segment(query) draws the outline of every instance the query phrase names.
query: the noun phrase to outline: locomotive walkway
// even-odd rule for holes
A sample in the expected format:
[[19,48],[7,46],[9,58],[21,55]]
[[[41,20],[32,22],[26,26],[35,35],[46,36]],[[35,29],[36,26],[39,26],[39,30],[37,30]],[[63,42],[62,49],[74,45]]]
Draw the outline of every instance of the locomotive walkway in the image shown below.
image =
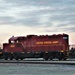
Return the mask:
[[29,60],[0,60],[0,63],[16,63],[29,64],[55,64],[68,65],[75,65],[75,60],[60,61],[55,60],[53,61],[47,61],[41,60],[43,61],[39,60],[41,61],[37,60],[38,61],[31,60],[33,61]]

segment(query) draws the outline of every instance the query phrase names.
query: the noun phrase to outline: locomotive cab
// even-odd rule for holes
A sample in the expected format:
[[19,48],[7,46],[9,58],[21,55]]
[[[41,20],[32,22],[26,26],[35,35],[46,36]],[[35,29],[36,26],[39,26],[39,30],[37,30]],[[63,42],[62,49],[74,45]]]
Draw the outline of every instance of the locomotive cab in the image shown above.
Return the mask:
[[[13,58],[18,59],[21,54],[23,53],[24,49],[24,45],[23,44],[25,43],[21,42],[25,40],[25,37],[13,37],[15,36],[11,37],[8,41],[10,43],[4,43],[3,46],[3,52],[4,56],[3,54],[4,59],[7,59],[5,60],[10,59],[12,60]],[[21,59],[22,59],[22,58],[21,57]]]

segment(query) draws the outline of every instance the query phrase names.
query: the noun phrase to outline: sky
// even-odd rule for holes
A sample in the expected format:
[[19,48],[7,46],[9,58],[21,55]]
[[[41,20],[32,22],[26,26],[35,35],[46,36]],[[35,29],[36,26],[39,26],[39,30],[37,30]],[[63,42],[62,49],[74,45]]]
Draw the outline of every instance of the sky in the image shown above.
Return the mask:
[[75,0],[0,0],[0,43],[2,43],[7,42],[10,37],[13,36],[25,36],[31,34],[42,35],[46,35],[46,34],[50,35],[55,34],[61,34],[65,33],[69,35],[69,42],[70,44],[74,44],[75,42]]

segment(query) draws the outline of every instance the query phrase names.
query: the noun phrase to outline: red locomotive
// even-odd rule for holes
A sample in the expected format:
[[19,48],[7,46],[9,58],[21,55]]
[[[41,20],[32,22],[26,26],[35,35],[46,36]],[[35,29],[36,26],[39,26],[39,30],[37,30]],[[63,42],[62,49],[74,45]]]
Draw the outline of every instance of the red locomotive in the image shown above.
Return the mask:
[[12,36],[8,41],[8,43],[4,43],[3,46],[3,57],[5,60],[10,59],[10,60],[14,59],[18,60],[19,59],[23,60],[25,58],[44,58],[46,60],[50,59],[51,60],[55,58],[58,58],[60,60],[66,60],[68,54],[67,53],[69,49],[69,41],[68,43],[69,36],[66,34],[56,34],[58,35],[55,34],[53,35],[41,35],[37,36],[39,35],[34,35],[20,36],[16,37]]

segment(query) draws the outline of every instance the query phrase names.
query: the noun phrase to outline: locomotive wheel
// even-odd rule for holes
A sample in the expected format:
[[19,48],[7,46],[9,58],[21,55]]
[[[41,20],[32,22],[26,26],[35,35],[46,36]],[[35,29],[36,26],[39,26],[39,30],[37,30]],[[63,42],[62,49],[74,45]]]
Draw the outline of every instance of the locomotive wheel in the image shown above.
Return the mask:
[[43,55],[43,58],[46,60],[50,59],[49,58],[49,57],[48,53],[47,53]]
[[45,56],[44,59],[47,60],[49,59],[48,56]]
[[50,60],[53,60],[53,58],[50,58]]
[[8,60],[8,58],[5,58],[5,60]]
[[22,60],[23,60],[23,58],[19,58]]
[[13,60],[13,58],[10,58],[10,60]]
[[60,60],[62,60],[61,56],[59,59]]
[[48,58],[43,58],[46,60],[48,60]]
[[17,60],[18,60],[18,58],[14,58]]
[[66,60],[68,58],[63,58],[63,60]]
[[49,59],[52,60],[53,60],[53,56],[50,56]]

